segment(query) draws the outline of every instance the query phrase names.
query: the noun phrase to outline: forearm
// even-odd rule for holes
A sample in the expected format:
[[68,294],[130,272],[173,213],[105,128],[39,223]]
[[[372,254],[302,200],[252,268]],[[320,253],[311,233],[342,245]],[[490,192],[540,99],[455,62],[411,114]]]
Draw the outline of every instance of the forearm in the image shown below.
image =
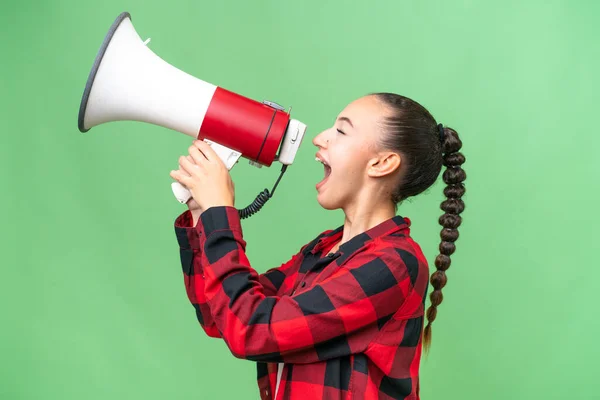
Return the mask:
[[180,256],[185,288],[188,299],[196,311],[196,316],[200,324],[207,334],[212,337],[221,337],[215,326],[213,317],[207,304],[204,292],[204,280],[202,268],[200,264],[201,250],[198,243],[197,232],[195,229],[196,224],[192,222],[194,212],[185,212],[176,219],[175,228],[180,249]]
[[205,284],[202,271],[200,270],[199,259],[200,255],[198,254],[193,259],[190,273],[184,272],[184,282],[187,296],[196,313],[196,318],[208,336],[216,338],[220,338],[221,336],[215,325],[214,320],[209,307],[206,302],[206,299],[204,289]]
[[[203,251],[200,244],[199,236],[201,231],[198,221],[201,213],[190,210],[183,213],[175,220],[175,229],[180,247],[181,261],[187,297],[195,309],[197,319],[207,334],[212,337],[221,337],[206,299],[204,271],[201,261]],[[298,267],[296,261],[298,256],[294,257],[276,268],[273,268],[258,276],[258,280],[263,288],[265,294],[275,296],[281,288],[292,284],[287,279],[294,280],[294,272]]]

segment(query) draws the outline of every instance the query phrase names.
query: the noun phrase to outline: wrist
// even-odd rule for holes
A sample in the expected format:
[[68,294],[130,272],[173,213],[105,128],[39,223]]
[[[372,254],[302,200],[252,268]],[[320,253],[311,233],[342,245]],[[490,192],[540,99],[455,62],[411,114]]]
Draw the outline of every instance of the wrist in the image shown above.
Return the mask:
[[192,217],[192,226],[196,226],[200,218],[201,213],[202,215],[203,210],[199,209],[193,209],[195,210],[190,210]]

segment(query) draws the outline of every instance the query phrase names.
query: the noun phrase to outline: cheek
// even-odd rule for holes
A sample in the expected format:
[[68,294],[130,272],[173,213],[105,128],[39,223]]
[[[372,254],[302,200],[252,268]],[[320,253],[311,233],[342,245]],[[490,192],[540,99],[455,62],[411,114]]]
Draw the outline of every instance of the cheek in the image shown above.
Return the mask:
[[345,177],[345,178],[354,182],[360,181],[365,175],[366,167],[367,163],[370,158],[370,154],[363,148],[357,148],[354,146],[342,149],[336,155],[336,164],[339,173]]

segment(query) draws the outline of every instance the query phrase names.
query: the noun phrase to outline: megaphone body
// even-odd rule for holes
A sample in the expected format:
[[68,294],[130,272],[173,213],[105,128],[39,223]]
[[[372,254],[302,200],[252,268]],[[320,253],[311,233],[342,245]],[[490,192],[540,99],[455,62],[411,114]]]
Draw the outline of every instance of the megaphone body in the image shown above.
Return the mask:
[[[125,12],[114,21],[97,55],[85,88],[79,111],[78,125],[81,132],[86,132],[94,126],[113,121],[138,121],[159,125],[208,142],[230,170],[242,156],[257,166],[270,166],[275,160],[286,166],[292,164],[305,132],[306,124],[294,119],[279,105],[270,101],[259,102],[194,77],[167,63],[151,51],[132,26],[130,14]],[[185,204],[191,196],[188,190],[175,181],[171,187],[177,199]]]

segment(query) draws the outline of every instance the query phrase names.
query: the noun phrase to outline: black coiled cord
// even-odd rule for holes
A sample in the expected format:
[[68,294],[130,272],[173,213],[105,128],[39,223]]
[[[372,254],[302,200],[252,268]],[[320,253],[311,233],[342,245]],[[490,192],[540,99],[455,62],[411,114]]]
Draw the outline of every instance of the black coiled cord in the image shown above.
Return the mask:
[[241,220],[249,217],[258,212],[273,195],[278,184],[287,168],[287,165],[283,165],[279,177],[276,182],[271,192],[265,188],[255,199],[251,204],[244,208],[238,211]]

